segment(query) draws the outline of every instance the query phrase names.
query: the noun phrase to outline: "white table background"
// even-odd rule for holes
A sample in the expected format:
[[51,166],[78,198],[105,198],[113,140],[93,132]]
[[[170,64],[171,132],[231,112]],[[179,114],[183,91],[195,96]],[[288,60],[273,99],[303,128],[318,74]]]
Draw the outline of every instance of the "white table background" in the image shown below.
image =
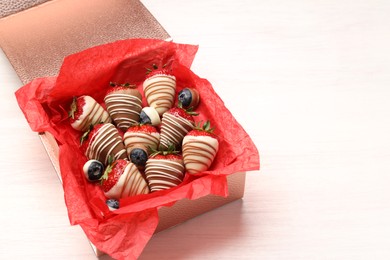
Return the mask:
[[[143,2],[177,42],[199,44],[200,48],[192,69],[199,75],[208,79],[233,114],[251,136],[259,149],[261,158],[261,171],[247,173],[245,198],[218,209],[154,236],[141,255],[141,259],[390,259],[390,1],[378,1],[327,0],[321,1],[300,0],[220,1],[161,1],[143,0]],[[70,226],[63,198],[63,190],[37,134],[31,131],[16,103],[13,92],[22,85],[3,54],[0,58],[0,143],[0,190],[2,210],[0,216],[0,259],[96,259],[86,238],[79,226]]]

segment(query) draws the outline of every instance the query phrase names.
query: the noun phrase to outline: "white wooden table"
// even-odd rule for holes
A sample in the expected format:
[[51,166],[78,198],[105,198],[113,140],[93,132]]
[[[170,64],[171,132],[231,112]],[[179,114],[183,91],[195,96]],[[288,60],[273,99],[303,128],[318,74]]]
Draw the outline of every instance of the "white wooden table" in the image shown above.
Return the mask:
[[[306,0],[282,1],[158,1],[144,0],[143,2],[177,42],[199,44],[200,48],[192,69],[210,81],[229,109],[252,137],[261,154],[261,171],[248,173],[245,198],[153,236],[140,259],[390,259],[390,1],[312,1]],[[22,85],[2,54],[0,58],[0,130],[1,204],[0,259],[96,259],[80,227],[70,226],[63,198],[63,190],[37,134],[31,131],[16,103],[13,92]]]

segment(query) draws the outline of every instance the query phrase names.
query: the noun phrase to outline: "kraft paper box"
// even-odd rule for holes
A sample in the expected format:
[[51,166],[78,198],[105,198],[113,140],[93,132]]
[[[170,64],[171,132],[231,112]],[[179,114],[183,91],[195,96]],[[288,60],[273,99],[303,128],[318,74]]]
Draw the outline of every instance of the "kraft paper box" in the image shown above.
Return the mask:
[[[258,153],[250,138],[225,107],[207,80],[199,78],[189,69],[196,52],[197,46],[179,44],[158,40],[148,40],[144,38],[168,39],[169,35],[142,5],[137,1],[97,1],[90,8],[95,8],[95,13],[101,11],[100,19],[92,25],[87,21],[93,19],[93,15],[84,14],[81,19],[77,12],[58,28],[54,20],[61,19],[61,10],[76,4],[87,8],[90,1],[61,0],[57,0],[24,12],[0,20],[0,44],[23,82],[27,85],[17,92],[18,101],[33,130],[38,132],[53,164],[63,183],[71,223],[80,225],[94,245],[97,254],[101,254],[102,250],[116,258],[131,257],[135,258],[139,255],[152,234],[173,226],[210,210],[243,197],[245,182],[245,171],[258,169],[259,165]],[[227,131],[235,132],[233,140],[225,140],[226,148],[225,152],[219,152],[219,159],[211,172],[187,182],[183,187],[168,192],[171,199],[164,199],[165,192],[156,197],[141,198],[115,217],[106,212],[102,213],[104,217],[96,217],[102,205],[93,208],[86,202],[92,198],[86,195],[85,181],[72,175],[80,170],[80,163],[74,167],[69,165],[69,155],[74,151],[68,145],[64,145],[68,140],[62,139],[64,135],[58,128],[63,118],[57,108],[52,109],[53,104],[66,104],[65,99],[78,93],[69,93],[88,82],[82,81],[71,88],[67,87],[77,76],[68,69],[76,62],[82,64],[93,56],[93,63],[85,63],[85,67],[81,68],[84,76],[85,69],[102,63],[100,70],[108,69],[104,66],[106,59],[94,54],[111,49],[117,56],[115,61],[110,60],[110,71],[115,71],[115,77],[109,80],[127,80],[122,72],[131,67],[128,63],[140,52],[146,52],[140,56],[145,58],[142,65],[146,65],[147,61],[160,62],[171,58],[180,68],[184,82],[194,84],[218,103],[226,116],[222,121],[229,119],[234,124]],[[114,233],[110,242],[102,243],[99,239],[101,232],[106,236],[105,230],[112,220],[116,225],[122,221],[128,221],[135,220],[131,227],[124,225],[132,233],[142,230],[145,235],[141,237],[134,236],[125,243],[118,243]],[[108,15],[104,21],[104,15],[111,11],[116,12],[121,11],[128,16],[136,10],[143,17],[141,22],[138,17],[130,26],[128,22],[133,17],[126,17],[126,22],[117,22],[120,28],[104,31],[101,25],[114,17]],[[107,85],[106,81],[96,77],[102,71],[91,71],[86,74],[90,84],[92,78],[98,86]],[[84,198],[83,207],[88,214],[82,216],[73,209],[80,207],[71,204]],[[57,99],[47,100],[41,98],[51,92],[54,88],[54,94],[57,88]],[[43,13],[53,14],[50,22],[41,19]],[[204,107],[203,119],[213,114]],[[237,142],[241,144],[238,150],[232,148],[230,143]],[[141,37],[144,39],[117,41],[129,37]],[[237,140],[236,127],[241,133]],[[137,242],[135,247],[130,246],[131,242]],[[91,88],[81,92],[96,91]],[[37,33],[44,28],[44,33]],[[96,38],[96,31],[101,35]],[[97,99],[101,98],[102,94],[98,94]],[[36,21],[31,24],[25,21]],[[82,51],[93,46],[97,47]],[[64,89],[70,90],[64,94]],[[58,89],[62,90],[58,96]],[[152,205],[145,208],[145,204]],[[97,45],[114,42],[106,45]],[[241,159],[237,160],[239,154]]]

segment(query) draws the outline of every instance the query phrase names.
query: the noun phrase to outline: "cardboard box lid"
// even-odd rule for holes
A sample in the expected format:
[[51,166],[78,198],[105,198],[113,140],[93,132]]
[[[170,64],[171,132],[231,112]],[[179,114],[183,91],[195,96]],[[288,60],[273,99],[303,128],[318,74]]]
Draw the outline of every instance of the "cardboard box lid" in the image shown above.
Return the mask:
[[16,71],[24,85],[37,77],[57,76],[64,57],[70,54],[86,49],[90,47],[128,38],[149,38],[168,39],[170,36],[139,0],[52,0],[15,14],[0,19],[0,45]]
[[7,1],[1,1],[0,4],[0,18],[8,16],[28,9],[34,6],[36,6],[45,2],[50,1],[48,0],[9,0]]

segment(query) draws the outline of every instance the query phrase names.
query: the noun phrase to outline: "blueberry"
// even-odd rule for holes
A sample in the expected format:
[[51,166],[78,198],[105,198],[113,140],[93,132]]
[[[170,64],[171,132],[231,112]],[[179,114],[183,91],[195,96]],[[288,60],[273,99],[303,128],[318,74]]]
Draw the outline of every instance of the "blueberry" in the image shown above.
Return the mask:
[[117,209],[119,209],[119,201],[115,199],[108,199],[106,202],[107,206],[112,210]]
[[151,120],[147,114],[142,110],[140,114],[140,123],[143,124],[151,124]]
[[148,158],[146,151],[140,148],[135,148],[131,151],[130,156],[130,160],[138,167],[144,167]]
[[100,161],[96,160],[88,160],[84,165],[83,170],[86,177],[89,181],[98,181],[102,176],[104,172],[104,166]]
[[180,91],[178,95],[178,99],[181,103],[184,108],[189,107],[192,101],[192,94],[190,90],[191,89],[185,88],[184,89]]

